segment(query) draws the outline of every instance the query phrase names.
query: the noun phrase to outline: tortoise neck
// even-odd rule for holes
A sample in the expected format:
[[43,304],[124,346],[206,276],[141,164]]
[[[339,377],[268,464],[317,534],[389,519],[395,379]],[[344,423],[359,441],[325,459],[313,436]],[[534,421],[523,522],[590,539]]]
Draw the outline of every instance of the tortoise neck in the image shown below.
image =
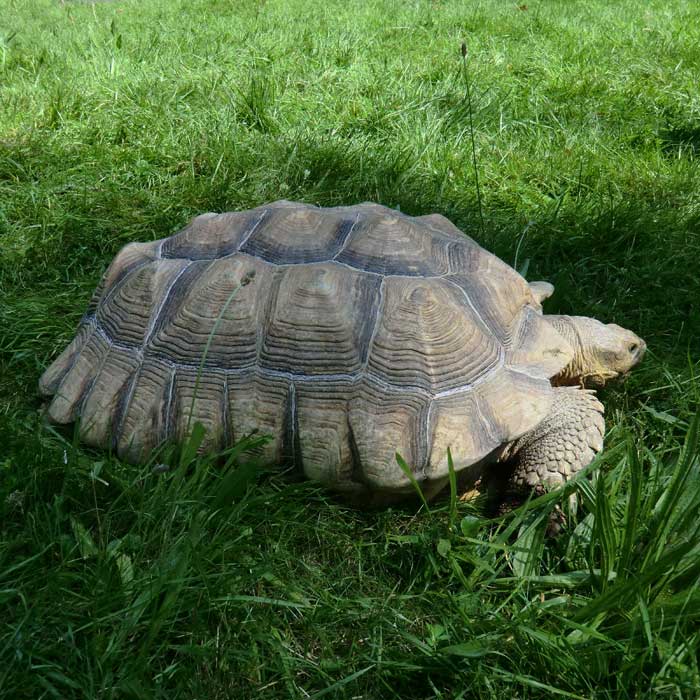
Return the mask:
[[574,318],[564,315],[545,315],[544,317],[555,329],[571,346],[574,352],[573,360],[557,375],[551,381],[556,385],[575,385],[580,383],[585,374],[584,367],[585,363],[584,356],[584,346],[576,325]]

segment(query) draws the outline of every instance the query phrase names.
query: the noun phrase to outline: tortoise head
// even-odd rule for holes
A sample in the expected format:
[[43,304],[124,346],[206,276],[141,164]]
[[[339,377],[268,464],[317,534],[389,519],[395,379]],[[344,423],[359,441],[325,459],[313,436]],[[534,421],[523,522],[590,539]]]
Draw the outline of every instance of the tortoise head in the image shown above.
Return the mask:
[[552,381],[559,385],[571,385],[580,384],[594,388],[600,388],[610,380],[626,376],[632,368],[640,362],[646,350],[646,343],[634,333],[616,324],[605,324],[592,318],[569,316],[546,316],[559,332],[569,341],[574,350],[574,357],[570,364]]

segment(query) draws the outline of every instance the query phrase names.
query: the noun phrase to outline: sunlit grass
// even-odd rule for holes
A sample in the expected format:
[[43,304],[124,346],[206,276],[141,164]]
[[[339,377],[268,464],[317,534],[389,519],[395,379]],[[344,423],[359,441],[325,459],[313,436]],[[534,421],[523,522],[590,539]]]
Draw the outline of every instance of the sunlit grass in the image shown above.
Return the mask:
[[[698,433],[700,330],[700,170],[697,166],[700,125],[700,12],[693,2],[581,2],[444,2],[312,3],[305,0],[90,3],[5,0],[0,13],[0,691],[2,697],[411,698],[692,697],[697,694],[700,562]],[[102,271],[123,243],[168,236],[196,213],[246,208],[283,197],[327,206],[373,200],[413,214],[440,212],[532,279],[549,279],[557,290],[546,311],[590,315],[631,328],[648,342],[650,354],[627,382],[603,392],[609,435],[595,475],[571,485],[579,504],[558,539],[545,538],[549,513],[567,494],[548,494],[498,522],[487,519],[481,504],[450,499],[367,513],[347,508],[311,484],[257,465],[248,452],[203,459],[192,446],[179,454],[185,468],[132,467],[43,425],[35,387],[41,371],[70,338]],[[460,46],[467,41],[468,101]]]

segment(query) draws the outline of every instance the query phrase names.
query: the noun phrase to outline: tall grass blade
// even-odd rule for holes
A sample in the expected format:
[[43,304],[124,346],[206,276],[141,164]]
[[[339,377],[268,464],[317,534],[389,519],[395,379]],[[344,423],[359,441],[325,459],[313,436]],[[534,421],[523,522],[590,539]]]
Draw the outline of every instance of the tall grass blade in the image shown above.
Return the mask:
[[529,512],[520,528],[518,539],[512,547],[512,556],[511,563],[512,569],[516,576],[525,578],[533,576],[539,573],[544,545],[545,520],[549,517],[546,512]]
[[596,486],[595,512],[591,542],[591,564],[597,552],[600,563],[600,569],[601,575],[599,581],[600,589],[605,591],[610,574],[614,569],[617,550],[617,543],[616,528],[613,522],[613,516],[611,510],[611,505],[607,496],[606,481],[602,474],[598,474]]
[[606,613],[616,608],[623,608],[636,596],[637,592],[655,584],[660,579],[664,579],[683,559],[694,547],[695,543],[691,541],[683,543],[669,550],[660,558],[646,567],[642,573],[631,579],[623,579],[610,586],[607,590],[577,612],[573,619],[581,621],[592,618],[601,613]]
[[191,432],[188,427],[187,439],[181,451],[180,463],[181,471],[184,471],[184,468],[193,462],[206,436],[206,429],[200,422],[196,421],[192,427]]
[[372,664],[353,673],[334,683],[326,688],[311,695],[309,700],[315,700],[318,698],[325,697],[330,694],[335,692],[344,686],[355,680],[374,668],[376,664]]
[[462,62],[462,70],[465,86],[468,111],[469,121],[469,128],[473,168],[474,180],[478,207],[480,226],[480,233],[483,235],[485,231],[482,200],[479,178],[479,171],[476,153],[473,117],[473,109],[470,84],[470,80],[467,68],[467,46],[464,41],[461,46]]
[[401,455],[397,452],[395,456],[397,463],[409,481],[416,492],[416,493],[422,502],[424,507],[429,514],[431,512],[424,494],[411,469]]
[[449,507],[450,527],[455,528],[457,517],[457,481],[450,446],[447,449],[448,472],[449,484]]
[[643,477],[641,460],[638,452],[631,440],[627,444],[626,462],[629,469],[630,479],[630,484],[623,523],[623,536],[618,559],[618,573],[625,576],[631,573],[630,568],[634,550],[637,544],[637,539],[640,522],[639,521],[642,497],[642,481]]
[[649,563],[662,557],[672,532],[677,526],[679,521],[687,518],[687,511],[681,511],[678,507],[685,494],[685,487],[690,478],[698,459],[700,442],[700,411],[694,417],[688,430],[681,453],[675,464],[670,481],[661,494],[652,512],[652,521],[650,529],[650,543],[642,567],[646,567]]
[[237,466],[230,467],[224,474],[220,482],[217,484],[215,497],[213,503],[213,508],[220,508],[238,500],[243,496],[249,486],[256,478],[260,473],[260,466],[256,461],[251,459]]

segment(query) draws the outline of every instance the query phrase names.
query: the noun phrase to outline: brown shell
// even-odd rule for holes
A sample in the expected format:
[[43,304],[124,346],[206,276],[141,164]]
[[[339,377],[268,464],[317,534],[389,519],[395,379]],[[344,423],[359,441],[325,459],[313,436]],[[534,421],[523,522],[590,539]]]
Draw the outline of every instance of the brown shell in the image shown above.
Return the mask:
[[328,209],[280,201],[251,211],[198,216],[182,231],[164,240],[126,245],[111,264],[73,341],[41,377],[40,391],[53,396],[48,416],[60,424],[80,419],[80,435],[88,444],[114,447],[122,458],[139,462],[164,440],[183,440],[188,426],[199,420],[207,429],[207,447],[222,448],[255,430],[272,435],[266,454],[273,461],[293,461],[310,477],[349,492],[403,493],[411,489],[394,456],[399,452],[428,489],[445,482],[449,446],[457,470],[473,465],[539,423],[553,399],[549,379],[569,362],[572,350],[541,316],[538,303],[522,277],[438,215],[413,218],[374,203]]

